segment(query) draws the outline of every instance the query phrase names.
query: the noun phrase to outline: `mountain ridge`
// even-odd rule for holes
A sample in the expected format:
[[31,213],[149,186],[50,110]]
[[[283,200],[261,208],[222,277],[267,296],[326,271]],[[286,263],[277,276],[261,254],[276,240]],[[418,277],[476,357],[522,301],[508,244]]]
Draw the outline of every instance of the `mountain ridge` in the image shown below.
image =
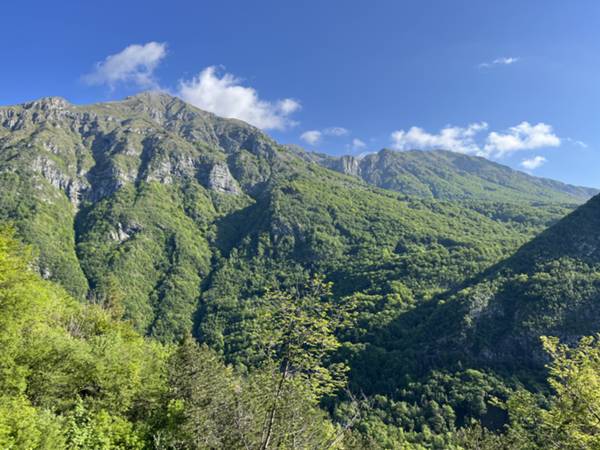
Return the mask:
[[[518,200],[535,201],[556,201],[580,203],[599,193],[599,189],[572,185],[545,178],[536,177],[483,158],[442,150],[422,151],[418,150],[400,151],[384,149],[360,158],[349,155],[337,157],[320,153],[309,152],[295,145],[284,145],[283,147],[305,160],[315,162],[327,168],[363,179],[367,183],[386,189],[396,190],[405,194],[452,200],[476,199],[510,201]],[[227,128],[226,124],[244,129],[250,134],[258,135],[266,139],[271,139],[258,129],[237,119],[223,119],[209,112],[192,107],[178,98],[160,91],[149,91],[128,97],[124,100],[86,105],[75,105],[58,96],[47,97],[21,104],[0,107],[0,122],[16,131],[23,123],[16,122],[15,111],[20,108],[26,110],[38,110],[65,115],[68,109],[85,114],[101,108],[95,114],[105,114],[110,121],[112,107],[118,109],[123,105],[129,103],[133,112],[149,118],[160,125],[168,125],[169,131],[178,132],[187,140],[200,140],[227,147],[233,142],[223,139],[219,143],[214,132],[205,129],[203,133],[189,134],[191,130],[179,129],[183,121],[188,120],[194,115],[217,124],[217,128]]]
[[320,153],[309,152],[296,145],[287,147],[303,158],[336,171],[360,178],[371,185],[419,196],[447,199],[478,199],[512,201],[516,200],[533,201],[550,200],[580,203],[599,193],[598,189],[572,185],[547,178],[536,177],[482,157],[473,156],[444,150],[415,150],[401,151],[386,149],[360,157],[345,155],[336,157]]

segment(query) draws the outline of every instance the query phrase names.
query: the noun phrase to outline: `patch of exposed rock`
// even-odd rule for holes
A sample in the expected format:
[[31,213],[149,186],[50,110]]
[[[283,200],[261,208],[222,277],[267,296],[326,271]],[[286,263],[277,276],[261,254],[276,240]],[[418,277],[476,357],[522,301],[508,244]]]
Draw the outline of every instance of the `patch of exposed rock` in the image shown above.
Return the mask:
[[115,241],[122,243],[131,238],[133,235],[141,230],[141,226],[137,224],[128,224],[124,225],[118,221],[116,230],[111,230],[109,234],[110,238]]
[[165,184],[172,184],[177,179],[191,177],[195,174],[196,162],[191,156],[173,154],[166,158],[156,161],[152,161],[145,177],[145,180],[149,182],[156,181]]
[[89,183],[82,177],[71,177],[58,168],[55,162],[48,158],[41,156],[33,160],[31,168],[38,173],[51,184],[56,188],[64,192],[67,196],[74,207],[78,208],[83,192],[89,188]]
[[232,194],[239,194],[241,191],[237,182],[231,173],[227,165],[223,163],[217,163],[212,167],[208,176],[208,188],[217,192]]
[[352,156],[342,156],[339,161],[339,171],[345,174],[355,176],[359,176],[360,172],[360,167],[359,160]]

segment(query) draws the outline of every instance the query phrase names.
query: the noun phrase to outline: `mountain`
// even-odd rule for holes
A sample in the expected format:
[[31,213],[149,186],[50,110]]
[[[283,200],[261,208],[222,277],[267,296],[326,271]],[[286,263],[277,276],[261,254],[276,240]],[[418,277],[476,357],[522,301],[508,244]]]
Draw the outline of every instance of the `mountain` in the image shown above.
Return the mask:
[[[539,395],[551,394],[562,378],[555,378],[552,385],[547,383],[549,368],[551,358],[542,346],[542,336],[555,337],[573,349],[583,337],[598,335],[600,329],[600,195],[595,197],[515,251],[507,258],[427,301],[422,302],[385,322],[372,324],[362,338],[357,340],[350,337],[343,354],[350,362],[350,387],[374,399],[376,405],[366,421],[391,433],[396,425],[411,431],[415,425],[430,427],[438,433],[451,432],[457,426],[475,420],[490,430],[502,430],[511,419],[497,401],[510,399],[514,392],[526,389]],[[574,367],[591,363],[584,354],[564,367],[568,374],[579,374]]]
[[141,328],[157,335],[191,328],[202,282],[211,270],[210,226],[217,216],[251,203],[248,194],[267,182],[285,156],[278,156],[275,144],[256,129],[238,121],[221,119],[161,93],[146,93],[123,101],[87,106],[75,106],[59,98],[48,98],[22,105],[0,109],[0,182],[2,189],[0,208],[3,217],[16,223],[22,236],[39,250],[40,269],[44,276],[60,282],[78,298],[104,296],[112,289],[121,289],[127,296],[129,317]]
[[443,150],[423,151],[397,151],[386,149],[361,157],[347,156],[335,157],[327,155],[307,152],[296,146],[289,146],[296,154],[333,170],[360,178],[371,185],[404,193],[410,195],[448,200],[474,200],[544,202],[559,202],[580,204],[600,192],[596,189],[569,185],[552,180],[535,177],[483,158]]
[[252,312],[252,300],[269,286],[292,286],[315,271],[327,274],[340,297],[360,293],[371,296],[363,314],[371,320],[400,311],[452,287],[501,259],[570,209],[557,202],[534,206],[513,202],[453,202],[419,198],[372,187],[355,178],[339,174],[308,161],[273,141],[259,130],[240,121],[220,118],[162,93],[145,93],[120,101],[78,107],[56,96],[0,109],[0,217],[15,224],[21,237],[39,251],[39,271],[47,278],[60,282],[76,297],[96,302],[116,293],[125,298],[126,316],[141,331],[168,342],[193,328],[199,338],[228,354],[245,353],[247,338],[243,323]]
[[357,383],[369,387],[370,393],[395,391],[407,387],[402,377],[410,376],[424,383],[437,373],[464,374],[470,370],[478,370],[491,375],[495,383],[487,382],[487,395],[495,388],[493,383],[517,386],[522,383],[538,387],[545,374],[546,354],[542,349],[541,336],[553,336],[570,345],[576,344],[582,337],[600,333],[600,203],[600,196],[596,196],[518,249],[512,255],[431,301],[420,305],[370,335],[369,342],[355,364]]
[[457,300],[464,305],[469,324],[470,347],[473,355],[487,362],[508,367],[534,362],[540,366],[545,362],[540,351],[539,336],[555,336],[567,343],[575,343],[583,336],[600,333],[600,225],[600,196],[596,196],[518,250],[514,255],[484,273],[480,280],[457,295]]
[[[354,305],[351,327],[335,331],[342,344],[328,363],[343,362],[349,366],[350,388],[370,398],[357,430],[367,438],[362,448],[395,448],[409,440],[431,448],[447,448],[456,428],[477,417],[487,427],[500,428],[507,419],[490,399],[507,397],[516,386],[542,387],[544,357],[537,338],[550,333],[571,342],[581,335],[596,332],[600,317],[598,308],[600,196],[573,210],[596,191],[531,177],[485,160],[446,152],[390,152],[367,156],[363,181],[348,161],[311,154],[290,146],[281,146],[259,130],[240,121],[217,117],[163,93],[143,93],[120,101],[81,106],[53,96],[21,105],[0,107],[0,221],[14,224],[19,238],[30,244],[36,254],[32,267],[45,278],[55,281],[81,302],[109,306],[100,319],[83,319],[81,331],[69,311],[83,311],[55,285],[34,279],[41,292],[51,288],[53,301],[47,305],[37,298],[23,317],[36,317],[56,330],[46,358],[38,329],[19,324],[36,335],[34,347],[16,358],[23,367],[35,367],[35,376],[24,381],[34,407],[62,414],[56,394],[44,404],[45,388],[35,381],[51,368],[64,377],[59,360],[68,360],[70,341],[86,340],[74,363],[97,359],[100,366],[116,364],[104,350],[104,333],[129,336],[136,350],[134,366],[152,367],[140,353],[164,352],[190,333],[213,350],[197,353],[219,363],[213,372],[252,376],[257,365],[256,319],[258,306],[270,289],[295,292],[317,273],[333,283],[333,301]],[[69,414],[76,414],[78,397],[90,408],[112,383],[104,378],[81,386],[69,380]],[[342,396],[324,401],[337,424],[353,418],[355,404]],[[155,347],[106,315],[123,316],[138,332],[169,344]],[[138,421],[140,401],[117,416]],[[28,294],[18,290],[20,303],[25,305]],[[239,379],[228,387],[238,393]],[[343,171],[331,161],[345,161]],[[77,373],[66,363],[64,373]],[[228,370],[218,358],[233,366]]]

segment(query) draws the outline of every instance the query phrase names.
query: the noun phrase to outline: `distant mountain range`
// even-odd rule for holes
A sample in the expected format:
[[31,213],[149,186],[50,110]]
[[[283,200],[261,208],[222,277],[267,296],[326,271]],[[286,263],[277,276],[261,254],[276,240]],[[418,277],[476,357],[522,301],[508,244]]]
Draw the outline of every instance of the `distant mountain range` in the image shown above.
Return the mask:
[[533,202],[548,201],[552,202],[559,201],[580,203],[599,193],[598,189],[575,186],[543,178],[535,177],[481,157],[472,156],[443,150],[423,151],[397,151],[385,149],[359,157],[347,155],[335,157],[320,153],[308,152],[297,146],[289,145],[289,149],[304,159],[315,162],[330,169],[360,178],[371,185],[412,195],[448,200],[463,200],[468,199],[502,201],[526,201]]

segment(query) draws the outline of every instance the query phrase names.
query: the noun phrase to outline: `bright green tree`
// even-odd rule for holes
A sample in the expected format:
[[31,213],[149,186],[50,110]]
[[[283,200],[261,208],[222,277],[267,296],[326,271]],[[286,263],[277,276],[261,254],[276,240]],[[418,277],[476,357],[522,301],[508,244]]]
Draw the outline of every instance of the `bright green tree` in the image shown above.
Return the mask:
[[[548,366],[549,375],[548,382],[554,393],[548,398],[522,390],[512,395],[506,403],[510,419],[510,424],[507,431],[501,438],[489,436],[485,437],[486,442],[495,442],[495,448],[542,449],[579,450],[600,449],[600,336],[582,338],[576,346],[562,345],[556,337],[541,337],[544,348],[552,359]],[[466,444],[464,448],[483,448]],[[471,432],[470,438],[478,434]]]
[[264,359],[263,366],[275,381],[269,398],[265,399],[266,415],[262,429],[261,450],[271,449],[274,439],[274,432],[278,419],[289,405],[286,401],[286,392],[292,388],[304,390],[315,405],[324,396],[332,394],[344,386],[346,381],[345,374],[348,368],[343,364],[330,362],[331,354],[341,345],[335,333],[340,327],[349,323],[351,318],[352,305],[336,302],[332,297],[332,284],[325,282],[322,277],[316,276],[295,292],[277,291],[268,291],[262,300],[262,307],[256,321],[255,340]]

